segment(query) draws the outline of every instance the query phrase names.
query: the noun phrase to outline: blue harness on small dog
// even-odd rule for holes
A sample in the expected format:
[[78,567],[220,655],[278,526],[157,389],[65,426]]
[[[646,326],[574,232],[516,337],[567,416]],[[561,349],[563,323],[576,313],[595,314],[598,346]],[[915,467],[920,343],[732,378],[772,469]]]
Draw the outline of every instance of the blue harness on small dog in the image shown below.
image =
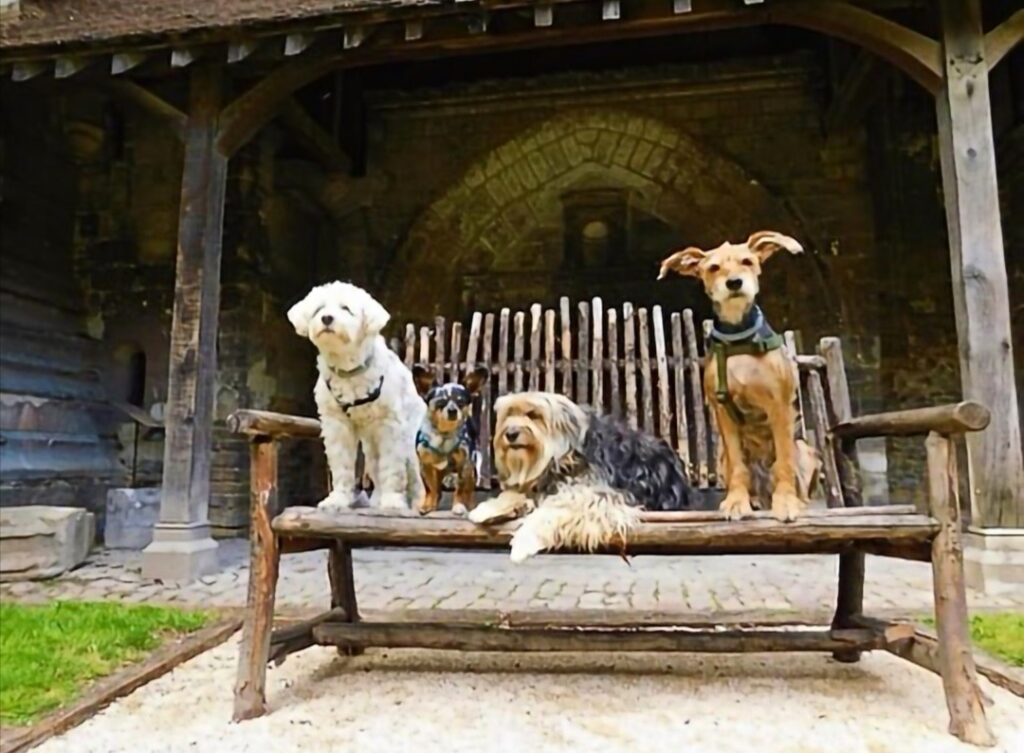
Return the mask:
[[464,441],[467,445],[471,445],[470,438],[467,429],[467,424],[463,424],[456,433],[449,435],[440,435],[444,440],[440,447],[431,444],[430,437],[421,427],[416,434],[416,446],[425,448],[442,457],[449,457]]

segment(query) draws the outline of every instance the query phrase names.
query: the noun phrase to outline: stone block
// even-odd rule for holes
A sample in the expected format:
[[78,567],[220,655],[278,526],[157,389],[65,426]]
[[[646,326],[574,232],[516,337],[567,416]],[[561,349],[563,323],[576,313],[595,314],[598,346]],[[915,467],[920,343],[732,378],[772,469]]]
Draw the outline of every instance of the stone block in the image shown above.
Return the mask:
[[986,595],[997,595],[1024,592],[1024,529],[981,529],[971,527],[964,536],[964,571],[967,586]]
[[34,580],[55,577],[82,563],[90,551],[95,535],[95,515],[81,508],[45,506],[0,507],[0,581]]
[[122,488],[110,489],[107,495],[104,534],[104,544],[107,548],[116,549],[143,550],[152,540],[154,527],[159,520],[160,488]]

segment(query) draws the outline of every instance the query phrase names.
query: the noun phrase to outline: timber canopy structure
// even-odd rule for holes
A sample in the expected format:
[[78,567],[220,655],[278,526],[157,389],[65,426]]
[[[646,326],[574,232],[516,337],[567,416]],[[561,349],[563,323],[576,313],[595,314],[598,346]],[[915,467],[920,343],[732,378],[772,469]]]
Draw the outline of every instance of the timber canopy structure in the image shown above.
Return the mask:
[[[1016,10],[985,29],[980,0],[938,0],[934,3],[824,0],[546,0],[350,0],[346,2],[245,0],[191,5],[151,2],[126,3],[83,0],[63,3],[5,3],[0,45],[5,91],[54,92],[65,86],[99,88],[113,100],[177,136],[183,144],[184,166],[181,179],[168,374],[160,523],[146,559],[154,574],[192,578],[214,563],[208,521],[217,383],[222,254],[229,161],[271,121],[279,121],[311,155],[339,170],[365,174],[365,137],[357,129],[344,148],[295,100],[296,91],[329,73],[391,64],[662,38],[686,45],[692,34],[764,27],[795,27],[845,41],[865,50],[838,84],[828,122],[842,122],[869,93],[871,68],[878,59],[897,68],[935,99],[963,400],[974,399],[995,408],[988,429],[969,435],[972,524],[981,528],[1024,528],[1024,470],[1021,457],[1020,379],[1014,370],[1009,287],[1000,212],[988,76],[1024,38],[1024,10]],[[152,83],[187,79],[187,98],[179,102],[159,95]],[[359,119],[359,107],[345,110],[344,116]]]

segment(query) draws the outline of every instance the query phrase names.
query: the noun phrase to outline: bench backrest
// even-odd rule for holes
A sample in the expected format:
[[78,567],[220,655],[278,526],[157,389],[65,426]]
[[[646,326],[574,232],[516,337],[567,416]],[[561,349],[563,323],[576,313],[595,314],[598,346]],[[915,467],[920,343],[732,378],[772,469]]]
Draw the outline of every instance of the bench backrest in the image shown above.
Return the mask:
[[[704,399],[702,382],[704,334],[710,322],[696,322],[690,309],[668,313],[660,306],[634,308],[630,303],[608,308],[599,298],[574,304],[562,297],[557,311],[534,303],[527,311],[474,312],[468,323],[437,317],[432,327],[405,324],[403,339],[393,338],[389,343],[410,367],[417,363],[433,366],[438,381],[454,380],[472,366],[486,365],[493,374],[478,406],[483,460],[480,487],[486,490],[493,487],[493,399],[510,392],[541,390],[563,393],[577,402],[626,419],[630,423],[666,440],[679,454],[695,486],[704,490],[721,486],[717,471],[717,431]],[[837,421],[849,418],[849,398],[838,339],[824,338],[815,356],[797,356],[801,374],[799,435],[818,449],[824,458],[821,489],[829,506],[841,506],[843,492],[837,458],[827,430]],[[797,339],[793,332],[785,332],[787,346],[796,353]]]

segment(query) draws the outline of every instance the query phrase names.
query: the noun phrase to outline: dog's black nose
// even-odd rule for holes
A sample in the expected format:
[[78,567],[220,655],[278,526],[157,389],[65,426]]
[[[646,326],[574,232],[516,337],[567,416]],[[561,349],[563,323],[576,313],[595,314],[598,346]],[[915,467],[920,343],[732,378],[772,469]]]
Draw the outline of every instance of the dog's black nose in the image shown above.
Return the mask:
[[323,324],[329,326],[334,320],[334,316],[327,314],[321,315],[321,320]]
[[741,289],[743,285],[743,280],[740,278],[729,278],[726,283],[727,288],[732,291],[737,291]]
[[505,436],[507,441],[512,442],[516,441],[520,435],[520,430],[514,427],[510,427],[505,430]]
[[448,407],[446,410],[446,415],[449,420],[455,420],[458,416],[458,409],[454,407]]

